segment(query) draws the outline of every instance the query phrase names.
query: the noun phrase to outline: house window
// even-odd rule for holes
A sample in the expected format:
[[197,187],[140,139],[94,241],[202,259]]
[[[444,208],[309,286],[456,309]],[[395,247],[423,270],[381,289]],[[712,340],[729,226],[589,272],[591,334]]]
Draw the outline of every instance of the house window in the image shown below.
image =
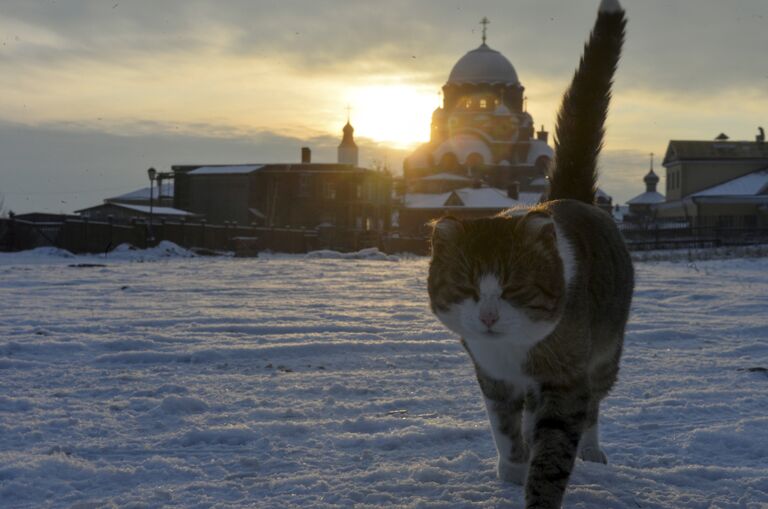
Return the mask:
[[324,190],[323,194],[326,199],[336,199],[336,187],[334,183],[330,182],[326,182],[324,185]]
[[471,107],[472,103],[471,99],[467,99],[465,103],[465,108],[467,108],[467,109]]
[[368,231],[372,230],[373,228],[373,219],[370,217],[366,217],[365,226],[365,230]]
[[298,191],[298,197],[307,197],[311,196],[311,188],[310,184],[311,184],[309,175],[304,174],[299,174]]
[[360,216],[356,216],[355,221],[355,229],[360,230],[362,229],[363,225],[363,218]]
[[487,103],[486,99],[481,99],[480,102],[480,108],[482,109],[486,109],[487,107]]
[[399,211],[395,210],[391,212],[390,220],[391,222],[391,226],[394,228],[399,228],[400,224],[399,220],[400,218]]
[[362,199],[363,195],[363,185],[361,184],[356,184],[356,198],[358,199]]

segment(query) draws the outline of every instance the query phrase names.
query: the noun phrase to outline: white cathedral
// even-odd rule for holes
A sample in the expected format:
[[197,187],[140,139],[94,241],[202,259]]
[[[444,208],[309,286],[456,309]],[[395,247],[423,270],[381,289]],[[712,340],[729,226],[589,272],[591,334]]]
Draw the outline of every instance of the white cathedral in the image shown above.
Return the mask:
[[488,21],[484,18],[482,44],[459,59],[452,69],[443,88],[443,105],[435,110],[432,116],[430,141],[417,148],[404,162],[404,178],[410,183],[422,178],[441,174],[456,175],[475,180],[496,188],[507,189],[513,185],[522,191],[544,191],[547,185],[546,176],[549,165],[553,158],[553,150],[548,143],[548,133],[542,129],[536,132],[533,118],[527,111],[524,89],[513,66],[505,56],[487,45],[485,29]]

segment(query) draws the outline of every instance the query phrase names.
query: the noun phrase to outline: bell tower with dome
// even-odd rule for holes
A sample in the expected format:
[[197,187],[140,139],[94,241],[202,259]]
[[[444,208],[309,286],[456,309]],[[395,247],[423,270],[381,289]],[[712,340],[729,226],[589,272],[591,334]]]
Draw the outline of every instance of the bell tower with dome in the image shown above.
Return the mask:
[[354,140],[354,130],[348,118],[347,124],[343,128],[343,138],[337,149],[337,159],[339,164],[348,164],[357,167],[359,160],[359,155],[358,148]]
[[483,181],[492,187],[507,188],[514,184],[527,191],[535,181],[540,184],[553,157],[553,151],[548,144],[548,134],[543,130],[535,132],[533,119],[525,107],[524,89],[513,66],[504,55],[487,44],[487,17],[480,22],[483,26],[481,45],[462,56],[453,67],[442,89],[442,106],[436,109],[432,116],[430,141],[417,149],[404,161],[404,175],[406,182],[438,173],[452,173]]

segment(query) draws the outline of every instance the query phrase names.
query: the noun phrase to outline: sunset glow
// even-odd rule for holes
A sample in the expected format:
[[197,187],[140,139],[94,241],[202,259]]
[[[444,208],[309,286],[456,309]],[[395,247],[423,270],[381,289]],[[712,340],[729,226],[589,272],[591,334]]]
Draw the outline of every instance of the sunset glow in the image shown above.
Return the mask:
[[397,148],[406,148],[427,141],[429,137],[431,114],[438,105],[437,91],[398,84],[399,85],[372,85],[351,89],[348,95],[351,111],[350,115],[357,136],[369,138],[377,142],[382,142],[390,144]]

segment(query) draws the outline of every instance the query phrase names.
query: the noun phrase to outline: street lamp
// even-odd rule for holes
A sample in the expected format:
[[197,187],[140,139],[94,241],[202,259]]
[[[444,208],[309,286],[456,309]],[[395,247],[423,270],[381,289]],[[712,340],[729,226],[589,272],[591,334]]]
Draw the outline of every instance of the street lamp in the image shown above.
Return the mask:
[[157,172],[155,168],[151,167],[146,171],[150,181],[150,205],[149,218],[148,239],[148,243],[154,243],[153,226],[153,196],[154,182],[156,178]]

